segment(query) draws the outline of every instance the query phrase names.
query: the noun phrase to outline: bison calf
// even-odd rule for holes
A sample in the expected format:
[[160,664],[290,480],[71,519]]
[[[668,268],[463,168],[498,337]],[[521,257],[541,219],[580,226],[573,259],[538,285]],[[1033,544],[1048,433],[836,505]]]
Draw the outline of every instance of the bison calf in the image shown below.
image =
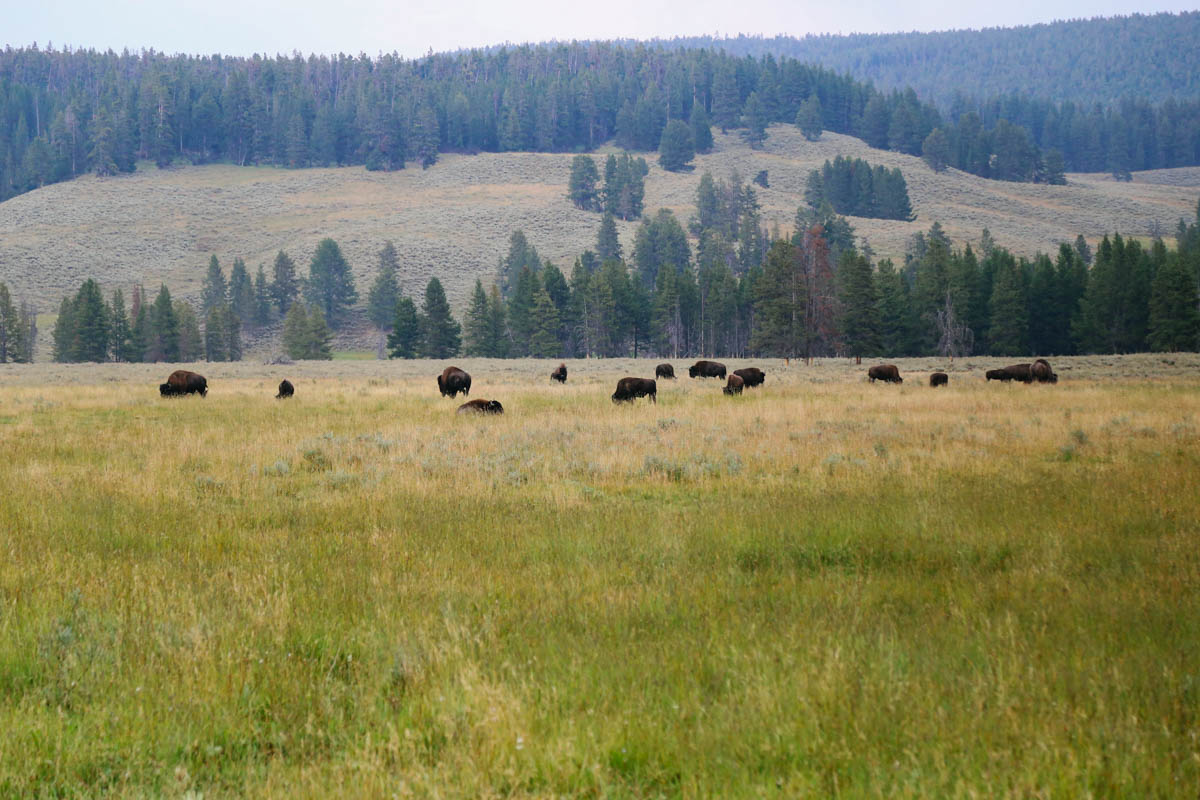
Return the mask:
[[728,395],[741,394],[745,383],[744,379],[735,372],[735,373],[728,376],[727,383],[723,390],[724,394]]
[[457,409],[457,413],[503,414],[503,408],[500,402],[496,400],[475,399],[463,404]]
[[613,403],[624,402],[630,402],[639,397],[648,397],[656,404],[656,381],[652,379],[645,379],[633,377],[625,377],[618,382],[616,390],[612,396]]
[[279,385],[277,394],[274,399],[282,399],[291,398],[294,394],[294,385],[289,381],[284,378]]
[[898,368],[894,365],[879,365],[871,367],[868,371],[868,375],[870,382],[874,382],[878,380],[891,383],[903,383],[903,380],[899,373]]
[[468,397],[471,385],[471,376],[463,370],[452,366],[445,369],[442,374],[437,377],[437,383],[442,396],[455,397],[459,392]]
[[946,386],[948,383],[948,375],[943,372],[935,372],[930,375],[929,380],[929,385],[932,387]]

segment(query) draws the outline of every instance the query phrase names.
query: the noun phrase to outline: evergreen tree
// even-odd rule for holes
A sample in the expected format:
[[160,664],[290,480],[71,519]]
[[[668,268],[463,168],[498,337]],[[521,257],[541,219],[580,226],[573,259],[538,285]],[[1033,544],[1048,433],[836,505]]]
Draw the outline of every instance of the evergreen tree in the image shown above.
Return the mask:
[[331,360],[333,332],[326,322],[325,317],[319,306],[313,306],[308,309],[306,334],[307,358],[315,360]]
[[335,328],[343,321],[349,309],[358,299],[351,270],[336,242],[329,237],[320,241],[310,263],[310,275],[305,284],[305,296],[309,303],[321,309],[324,320]]
[[785,240],[776,240],[769,249],[762,277],[757,285],[754,306],[754,324],[750,341],[750,348],[759,353],[769,353],[777,356],[794,357],[805,353],[804,311],[807,300],[802,255],[794,244]]
[[989,353],[998,356],[1018,356],[1027,354],[1028,309],[1023,278],[1020,267],[1010,255],[1001,259],[993,279],[993,286],[990,305],[991,311],[989,330]]
[[285,316],[300,293],[300,285],[296,273],[295,263],[284,251],[280,250],[273,263],[273,277],[270,287],[270,293],[281,315]]
[[180,361],[187,362],[199,360],[204,351],[204,343],[199,320],[195,312],[190,305],[181,300],[177,300],[173,303],[175,316],[178,321],[178,357]]
[[368,319],[381,331],[389,330],[394,318],[395,306],[400,294],[400,290],[397,278],[398,268],[398,255],[392,242],[387,240],[379,254],[379,270],[375,280],[368,293],[367,310]]
[[533,312],[533,328],[530,340],[530,355],[537,358],[549,358],[558,357],[561,353],[561,344],[559,340],[559,312],[544,287],[535,294]]
[[908,289],[903,277],[895,268],[890,260],[885,259],[879,263],[875,276],[877,289],[879,296],[879,325],[882,354],[889,356],[906,356],[914,354],[916,350],[914,330],[915,326]]
[[206,314],[213,308],[228,301],[228,286],[223,271],[215,254],[210,257],[207,271],[202,286],[202,308]]
[[530,244],[521,230],[516,230],[510,237],[508,255],[501,260],[499,268],[500,281],[502,292],[506,297],[510,295],[515,287],[519,276],[523,268],[527,268],[536,273],[540,269],[541,263],[540,258],[535,248]]
[[820,102],[815,91],[802,103],[796,115],[795,123],[807,141],[818,141],[823,133],[823,114]]
[[839,302],[841,313],[838,327],[846,353],[859,359],[863,356],[880,353],[879,308],[879,296],[876,290],[872,268],[867,258],[852,251],[847,251],[842,254],[839,264],[838,275]]
[[64,363],[76,360],[74,353],[75,329],[73,316],[73,304],[70,298],[64,297],[61,302],[59,311],[52,334],[53,342],[53,358],[55,362]]
[[263,266],[260,264],[255,277],[254,286],[254,323],[257,327],[266,325],[272,320],[272,299],[268,282],[267,282]]
[[693,103],[689,121],[695,152],[700,153],[707,153],[712,150],[714,143],[709,119],[701,102]]
[[1053,185],[1065,185],[1067,182],[1065,173],[1066,169],[1065,161],[1061,151],[1056,148],[1051,148],[1046,155],[1044,165],[1044,182]]
[[413,135],[414,157],[421,165],[424,170],[435,164],[437,160],[440,137],[437,117],[433,107],[424,104],[417,112],[415,124],[412,131]]
[[597,238],[597,255],[601,261],[614,260],[621,260],[622,252],[614,217],[612,213],[606,212],[602,218]]
[[1154,351],[1193,352],[1200,349],[1200,301],[1197,290],[1196,276],[1179,254],[1173,254],[1158,271],[1153,281],[1149,303],[1149,332],[1146,340]]
[[509,301],[507,312],[511,339],[511,354],[516,357],[524,357],[530,353],[530,344],[536,321],[534,315],[535,298],[540,288],[540,284],[537,274],[526,265],[521,270],[517,278],[516,286]]
[[297,359],[309,358],[308,335],[309,330],[308,319],[308,310],[304,303],[297,302],[292,304],[284,318],[282,336],[282,342],[285,350],[290,358]]
[[769,121],[756,91],[750,93],[743,110],[743,119],[746,130],[744,137],[752,149],[760,149],[767,138],[766,128]]
[[659,147],[659,161],[663,169],[676,172],[685,170],[689,167],[695,156],[695,145],[690,127],[681,120],[670,120],[663,131]]
[[19,310],[20,328],[21,332],[18,338],[19,350],[17,361],[21,363],[33,363],[37,337],[36,311],[29,303],[22,301]]
[[936,172],[944,171],[948,166],[951,156],[949,139],[944,131],[940,128],[934,128],[925,139],[922,146],[922,157],[928,166]]
[[427,285],[421,319],[421,352],[423,357],[441,359],[453,357],[459,353],[461,328],[451,315],[450,308],[440,281],[434,276]]
[[109,338],[110,357],[114,362],[124,362],[129,360],[128,353],[128,348],[130,332],[130,325],[121,289],[116,289],[113,294],[108,314],[110,323]]
[[489,333],[489,316],[488,297],[483,288],[481,279],[477,279],[472,294],[472,298],[464,319],[464,354],[470,356],[477,356],[488,357],[493,355]]
[[138,364],[146,359],[152,332],[150,314],[151,306],[146,303],[140,302],[141,287],[135,285],[134,290],[130,329],[126,351],[127,360]]
[[230,309],[240,324],[250,324],[254,321],[255,301],[254,285],[243,259],[235,258],[230,275],[228,289]]
[[492,357],[501,358],[509,357],[509,341],[505,306],[497,287],[493,283],[488,296],[488,320],[487,339],[490,345],[490,353]]
[[73,339],[70,352],[70,360],[77,361],[103,362],[108,360],[110,324],[108,310],[97,282],[89,278],[81,287],[73,303],[72,312]]
[[213,307],[208,313],[205,322],[204,336],[205,344],[205,359],[210,362],[223,362],[229,360],[228,346],[229,336],[228,327],[229,313],[227,303]]
[[0,281],[0,364],[11,361],[16,362],[21,361],[23,331],[20,318],[7,287],[4,283]]
[[600,204],[598,187],[599,175],[595,162],[589,155],[578,155],[573,158],[568,185],[568,197],[577,208],[588,211],[599,210]]
[[389,358],[400,358],[411,359],[416,357],[418,348],[420,344],[421,330],[416,307],[411,298],[401,296],[397,301],[390,333],[387,340],[389,351]]
[[718,66],[714,75],[713,86],[712,113],[714,122],[721,128],[722,133],[726,133],[729,128],[736,127],[738,123],[738,118],[742,110],[742,103],[733,64],[727,59],[722,59]]

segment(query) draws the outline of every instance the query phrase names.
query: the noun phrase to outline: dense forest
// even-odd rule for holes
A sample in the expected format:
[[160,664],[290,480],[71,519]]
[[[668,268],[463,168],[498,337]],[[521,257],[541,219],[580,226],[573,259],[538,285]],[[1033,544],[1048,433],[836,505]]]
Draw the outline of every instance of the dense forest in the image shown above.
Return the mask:
[[1011,95],[978,104],[959,99],[945,115],[910,89],[884,94],[850,77],[784,57],[738,58],[713,50],[575,43],[432,55],[414,61],[386,55],[373,59],[364,56],[241,58],[8,48],[0,54],[0,199],[89,172],[104,176],[134,169],[140,159],[160,165],[217,161],[290,167],[360,164],[379,171],[434,164],[440,152],[519,151],[587,151],[609,140],[636,151],[658,151],[669,120],[686,121],[698,150],[710,124],[725,130],[741,128],[753,147],[761,145],[770,123],[798,124],[810,139],[825,130],[859,136],[871,145],[921,156],[932,134],[946,163],[992,179],[1047,180],[1049,162],[1074,170],[1132,170],[1200,164],[1200,101],[1169,99],[1155,106],[1142,99],[1091,107]]
[[805,199],[814,208],[818,208],[824,203],[828,203],[839,214],[862,217],[911,221],[915,219],[907,191],[907,185],[899,168],[889,170],[879,165],[873,167],[864,160],[838,156],[832,162],[827,159],[821,170],[814,170],[807,179]]
[[681,49],[718,48],[738,57],[786,56],[869,81],[886,91],[910,88],[947,110],[958,95],[979,98],[1018,94],[1087,106],[1097,103],[1108,106],[1130,95],[1158,104],[1170,98],[1196,97],[1200,90],[1200,11],[1071,20],[1018,27],[907,33],[757,37],[685,37],[663,42]]
[[[704,174],[686,227],[667,209],[642,218],[630,253],[623,252],[608,212],[599,224],[595,249],[581,253],[568,274],[540,255],[521,230],[514,232],[490,288],[478,279],[461,323],[454,319],[438,278],[431,278],[420,309],[397,285],[398,253],[389,242],[381,248],[365,315],[386,337],[392,357],[448,358],[458,354],[488,357],[745,356],[1024,356],[1200,350],[1200,203],[1194,221],[1179,221],[1173,251],[1159,238],[1148,248],[1119,234],[1103,237],[1094,254],[1081,236],[1053,254],[1021,259],[994,243],[985,229],[977,245],[953,246],[937,224],[912,239],[903,264],[873,261],[868,247],[858,248],[850,224],[827,209],[799,209],[793,234],[767,234],[760,223],[754,190],[737,179],[717,181]],[[294,358],[330,358],[332,329],[345,322],[359,297],[350,270],[335,241],[320,242],[303,278],[286,252],[278,253],[269,280],[262,267],[253,279],[237,259],[228,281],[216,258],[209,259],[199,311],[161,289],[151,305],[136,286],[130,314],[118,289],[107,304],[95,280],[86,281],[74,298],[64,298],[53,336],[56,360],[137,361],[235,360],[241,357],[240,335],[283,318],[282,347]],[[0,343],[5,339],[4,319],[20,320],[0,283]],[[12,336],[22,342],[24,320]]]

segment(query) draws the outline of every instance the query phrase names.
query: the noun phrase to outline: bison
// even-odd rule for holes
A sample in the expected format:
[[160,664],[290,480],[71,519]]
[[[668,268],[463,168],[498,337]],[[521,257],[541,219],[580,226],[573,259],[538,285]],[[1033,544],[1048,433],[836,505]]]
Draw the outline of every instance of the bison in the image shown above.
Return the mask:
[[745,383],[744,379],[735,372],[735,373],[728,376],[727,383],[723,390],[724,394],[728,395],[741,394]]
[[442,396],[454,397],[460,392],[465,396],[469,396],[471,381],[470,375],[461,369],[452,366],[445,369],[442,374],[437,377],[437,384]]
[[475,399],[467,402],[462,405],[457,409],[457,413],[503,414],[503,408],[500,402],[496,400]]
[[1040,383],[1057,383],[1057,376],[1053,371],[1048,361],[1044,359],[1036,359],[1030,366],[1031,379]]
[[207,392],[207,382],[205,378],[197,373],[186,370],[176,370],[169,375],[166,383],[160,384],[160,394],[165,397],[197,393],[206,398]]
[[735,370],[733,374],[741,377],[744,382],[745,387],[752,388],[763,384],[765,380],[765,373],[760,369],[753,367],[749,367]]
[[624,402],[630,402],[639,397],[648,397],[656,404],[656,381],[652,379],[647,379],[632,377],[625,377],[618,382],[616,390],[612,396],[613,403]]
[[289,381],[284,378],[279,385],[276,399],[284,399],[292,397],[294,394],[294,385]]
[[1006,382],[1015,380],[1029,384],[1032,380],[1031,365],[1027,363],[1007,366],[999,369],[989,370],[984,374],[987,381],[998,380]]
[[663,363],[656,366],[655,373],[655,378],[672,379],[676,379],[672,365],[668,363]]
[[946,386],[948,383],[948,375],[943,372],[935,372],[930,375],[929,382],[930,387]]
[[888,364],[890,365],[879,365],[869,368],[868,375],[870,382],[874,382],[878,380],[891,383],[903,383],[903,379],[900,375],[897,366]]
[[550,378],[561,383],[565,383],[567,379],[567,369],[564,362],[559,365],[550,375]]
[[726,378],[727,373],[725,365],[719,362],[703,360],[697,362],[689,368],[689,376],[692,378],[700,377],[705,378]]

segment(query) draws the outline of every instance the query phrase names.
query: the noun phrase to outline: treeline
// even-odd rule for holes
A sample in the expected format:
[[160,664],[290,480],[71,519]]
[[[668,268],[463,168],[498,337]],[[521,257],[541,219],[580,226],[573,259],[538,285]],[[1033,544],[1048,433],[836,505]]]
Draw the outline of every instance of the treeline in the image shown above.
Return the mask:
[[959,95],[988,97],[1019,93],[1061,102],[1110,104],[1125,96],[1138,96],[1158,104],[1172,97],[1195,97],[1200,89],[1200,64],[1194,43],[1200,40],[1200,11],[1071,20],[1017,27],[877,34],[787,36],[687,37],[669,40],[664,44],[683,49],[721,49],[737,57],[787,56],[852,75],[887,90],[910,87],[945,108]]
[[0,281],[0,363],[32,363],[34,354],[37,334],[36,313],[31,305],[24,301],[15,305],[11,294],[6,284]]
[[[24,48],[0,51],[0,199],[88,172],[105,175],[132,170],[140,158],[159,164],[222,162],[300,167],[355,164],[383,170],[435,163],[439,152],[590,150],[611,139],[630,150],[659,151],[668,121],[687,122],[698,151],[710,123],[724,130],[741,127],[753,147],[762,144],[768,123],[799,124],[810,139],[826,130],[858,136],[873,145],[920,156],[927,136],[939,128],[956,143],[948,164],[989,177],[1032,181],[1045,172],[1042,151],[1056,148],[1070,169],[1173,167],[1200,164],[1200,101],[1167,101],[1155,106],[1141,100],[1095,109],[1013,96],[987,103],[959,102],[946,117],[910,89],[884,94],[848,76],[783,57],[737,58],[712,50],[572,43],[441,54],[410,61],[397,57],[201,57]],[[668,164],[679,141],[668,138]],[[999,128],[1002,119],[1021,136]]]
[[839,214],[863,217],[911,221],[917,217],[912,210],[905,180],[899,168],[890,170],[880,165],[872,166],[864,160],[839,156],[831,162],[827,160],[821,170],[813,170],[807,179],[805,199],[814,210],[826,202]]

